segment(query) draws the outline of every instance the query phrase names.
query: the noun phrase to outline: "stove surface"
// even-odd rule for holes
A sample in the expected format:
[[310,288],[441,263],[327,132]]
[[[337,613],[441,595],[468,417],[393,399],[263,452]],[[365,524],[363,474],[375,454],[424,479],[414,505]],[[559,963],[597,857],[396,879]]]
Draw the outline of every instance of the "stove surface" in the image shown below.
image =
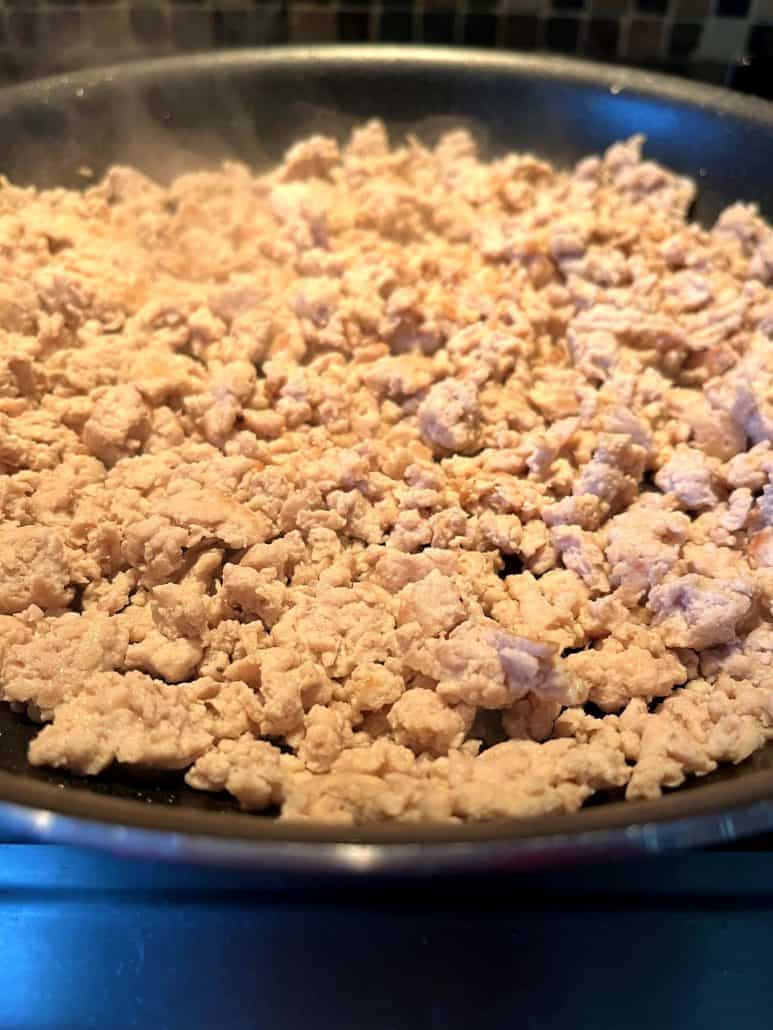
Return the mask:
[[773,1002],[770,956],[773,939],[773,869],[770,837],[743,844],[639,862],[563,869],[540,874],[377,884],[315,883],[128,861],[67,847],[11,843],[0,845],[0,1022],[2,1030],[33,1030],[238,1028],[410,1030],[466,1030],[479,1024],[528,1030],[677,1027],[709,1029],[763,1022]]

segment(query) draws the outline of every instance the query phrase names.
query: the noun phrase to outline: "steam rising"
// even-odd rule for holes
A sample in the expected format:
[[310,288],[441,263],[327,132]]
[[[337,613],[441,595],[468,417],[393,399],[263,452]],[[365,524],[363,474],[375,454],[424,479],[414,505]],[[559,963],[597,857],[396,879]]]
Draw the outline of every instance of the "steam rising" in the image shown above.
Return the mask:
[[[370,104],[366,86],[359,96],[344,95],[321,65],[318,74],[296,67],[288,78],[276,77],[276,68],[263,76],[260,69],[228,68],[210,72],[194,57],[195,70],[187,70],[185,57],[160,71],[136,76],[128,65],[68,74],[53,87],[32,85],[22,108],[0,95],[0,172],[15,182],[50,187],[80,188],[97,179],[113,164],[133,165],[164,185],[182,173],[216,167],[226,160],[240,160],[259,172],[278,162],[290,144],[315,132],[346,140],[354,126],[373,116],[385,117],[394,143],[411,132],[430,145],[451,128],[467,127],[486,151],[487,133],[481,121],[441,114],[416,121],[384,110],[384,90],[377,88]],[[306,91],[309,99],[298,99]]]

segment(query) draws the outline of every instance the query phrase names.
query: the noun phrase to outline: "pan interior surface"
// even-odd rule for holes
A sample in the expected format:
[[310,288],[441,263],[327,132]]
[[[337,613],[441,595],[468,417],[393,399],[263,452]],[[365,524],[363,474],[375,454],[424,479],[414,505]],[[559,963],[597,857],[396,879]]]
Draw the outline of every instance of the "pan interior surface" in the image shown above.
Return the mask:
[[[773,105],[659,77],[560,59],[493,56],[456,51],[355,47],[311,50],[253,51],[146,62],[56,78],[0,91],[0,172],[19,185],[83,187],[114,163],[131,164],[163,181],[188,170],[238,158],[260,168],[276,162],[290,143],[315,131],[343,138],[355,124],[372,117],[382,117],[395,139],[410,131],[429,143],[450,127],[469,127],[488,156],[512,150],[530,151],[563,167],[636,132],[647,135],[646,155],[698,180],[699,195],[694,216],[706,224],[735,199],[756,203],[767,217],[773,217]],[[763,805],[773,794],[773,743],[737,768],[724,768],[657,801],[630,803],[612,797],[572,815],[462,827],[397,826],[348,830],[310,825],[296,828],[265,816],[244,815],[233,800],[190,790],[178,775],[133,772],[117,767],[94,779],[82,779],[51,769],[32,769],[25,752],[36,727],[0,705],[0,800],[83,820],[250,842],[478,844],[479,861],[493,842],[509,842],[513,849],[536,838],[561,838],[566,856],[578,854],[581,838],[613,832],[642,848],[646,827],[703,821],[702,839],[720,836],[722,812],[758,806],[757,830],[773,823],[773,806]],[[700,834],[687,831],[682,842],[696,842]]]

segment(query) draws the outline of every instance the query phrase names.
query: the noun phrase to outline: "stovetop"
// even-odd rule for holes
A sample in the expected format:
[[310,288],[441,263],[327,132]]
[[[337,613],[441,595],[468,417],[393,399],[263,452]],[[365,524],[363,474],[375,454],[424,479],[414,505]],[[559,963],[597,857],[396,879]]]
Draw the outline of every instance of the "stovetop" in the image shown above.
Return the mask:
[[67,847],[13,843],[0,844],[0,1027],[4,1030],[64,1030],[146,1028],[154,1030],[258,1028],[361,1030],[454,1030],[479,1025],[530,1030],[681,1027],[707,1029],[764,1024],[773,1002],[773,981],[769,971],[773,926],[773,837],[716,849],[625,863],[558,869],[537,874],[379,883],[314,882],[137,862]]

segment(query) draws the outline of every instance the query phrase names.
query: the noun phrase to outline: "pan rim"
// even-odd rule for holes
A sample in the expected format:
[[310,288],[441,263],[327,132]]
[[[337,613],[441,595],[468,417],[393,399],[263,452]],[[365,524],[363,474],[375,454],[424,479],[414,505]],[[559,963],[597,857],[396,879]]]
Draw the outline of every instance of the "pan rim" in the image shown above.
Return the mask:
[[[239,812],[212,812],[101,796],[85,789],[58,786],[0,771],[0,812],[6,824],[39,840],[94,844],[129,854],[308,872],[424,872],[496,865],[533,866],[593,857],[654,852],[760,831],[773,825],[773,769],[745,774],[728,783],[701,785],[651,801],[611,803],[569,814],[475,824],[407,824],[345,828],[315,823],[291,824]],[[723,89],[652,72],[563,57],[422,46],[332,45],[239,49],[226,52],[155,58],[53,76],[0,89],[0,111],[53,101],[75,91],[161,78],[166,80],[223,69],[245,71],[309,65],[334,71],[368,62],[369,73],[401,66],[501,74],[529,74],[568,83],[578,83],[670,101],[742,119],[773,133],[773,103]]]
[[773,129],[773,102],[752,95],[736,93],[724,87],[683,79],[659,72],[559,55],[497,52],[483,49],[419,45],[353,44],[321,44],[310,46],[299,45],[235,48],[215,53],[204,52],[123,62],[44,77],[0,88],[0,109],[15,106],[25,101],[38,103],[45,94],[61,94],[69,88],[78,89],[103,85],[112,86],[124,80],[163,76],[171,80],[177,75],[221,69],[241,70],[313,64],[318,68],[369,64],[368,68],[406,65],[498,72],[526,72],[560,80],[615,88],[616,94],[633,91],[657,98],[668,99],[756,121]]
[[18,828],[40,837],[50,837],[48,826],[60,818],[80,825],[132,827],[147,834],[186,834],[220,843],[229,840],[265,846],[351,845],[388,851],[408,847],[512,844],[518,846],[555,839],[569,844],[586,837],[585,845],[614,841],[625,850],[663,851],[680,837],[703,840],[712,823],[722,839],[735,839],[740,825],[749,833],[773,823],[773,768],[744,774],[733,780],[731,792],[728,783],[696,784],[686,790],[678,788],[656,799],[631,802],[619,800],[569,813],[518,819],[503,819],[477,823],[427,823],[365,824],[350,827],[310,821],[284,822],[255,813],[175,807],[101,795],[86,788],[54,785],[0,770],[0,812],[4,811]]

